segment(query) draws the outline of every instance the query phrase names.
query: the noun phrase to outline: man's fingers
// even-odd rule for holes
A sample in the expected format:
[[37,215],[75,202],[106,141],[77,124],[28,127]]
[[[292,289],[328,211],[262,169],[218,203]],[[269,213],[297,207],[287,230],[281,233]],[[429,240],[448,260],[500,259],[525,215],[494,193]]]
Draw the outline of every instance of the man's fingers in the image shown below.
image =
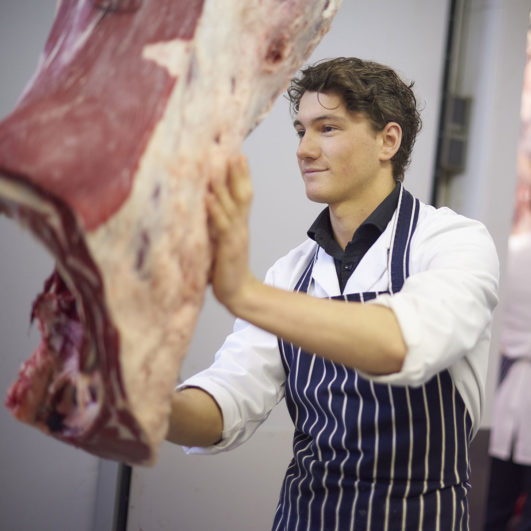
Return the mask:
[[234,199],[231,196],[231,192],[228,187],[226,181],[215,181],[211,183],[210,190],[211,195],[216,201],[219,204],[220,208],[224,209],[228,216],[232,216],[232,214],[235,209]]
[[243,216],[247,217],[252,197],[252,187],[247,160],[245,156],[241,155],[228,161],[226,179],[213,181],[210,185],[207,197],[207,207],[215,228],[218,231],[228,230],[231,222],[239,216]]
[[247,159],[244,155],[240,155],[229,162],[229,184],[232,196],[235,200],[239,207],[245,207],[249,206],[253,194],[252,187]]
[[219,198],[219,190],[212,184],[206,196],[206,203],[210,221],[215,232],[219,233],[228,229],[230,225],[230,219],[222,203]]

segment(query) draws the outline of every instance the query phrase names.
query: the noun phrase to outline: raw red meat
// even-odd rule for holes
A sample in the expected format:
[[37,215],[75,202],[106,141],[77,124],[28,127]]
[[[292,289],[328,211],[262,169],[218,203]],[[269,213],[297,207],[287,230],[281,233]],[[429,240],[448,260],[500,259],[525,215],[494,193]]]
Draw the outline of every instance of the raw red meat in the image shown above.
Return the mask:
[[0,211],[32,230],[56,258],[56,269],[33,305],[33,318],[38,319],[43,341],[21,371],[18,380],[9,391],[6,403],[16,417],[56,437],[103,457],[141,464],[152,464],[166,432],[171,395],[201,306],[211,261],[204,196],[209,180],[224,176],[227,160],[239,152],[243,138],[255,126],[326,31],[341,0],[62,0],[36,73],[13,112],[0,125]]

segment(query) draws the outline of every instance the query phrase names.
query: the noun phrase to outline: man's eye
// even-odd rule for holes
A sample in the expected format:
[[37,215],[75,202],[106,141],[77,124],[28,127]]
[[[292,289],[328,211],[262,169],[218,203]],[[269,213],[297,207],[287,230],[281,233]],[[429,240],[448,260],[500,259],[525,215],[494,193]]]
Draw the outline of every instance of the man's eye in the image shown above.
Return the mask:
[[304,135],[305,131],[303,130],[296,130],[296,133],[299,138],[302,138]]
[[335,127],[331,126],[323,126],[323,132],[327,133],[332,132],[335,130]]

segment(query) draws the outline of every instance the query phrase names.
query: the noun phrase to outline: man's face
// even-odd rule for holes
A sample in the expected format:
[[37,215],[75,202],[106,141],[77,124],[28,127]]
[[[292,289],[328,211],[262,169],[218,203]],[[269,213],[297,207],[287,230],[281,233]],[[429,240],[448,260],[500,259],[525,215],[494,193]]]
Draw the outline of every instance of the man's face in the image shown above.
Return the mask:
[[297,152],[297,158],[306,189],[306,193],[309,199],[316,202],[326,203],[331,206],[362,197],[372,186],[381,169],[380,155],[382,144],[382,135],[374,131],[368,119],[361,113],[348,111],[341,97],[333,93],[306,92],[300,100],[299,109],[294,125],[300,140]]

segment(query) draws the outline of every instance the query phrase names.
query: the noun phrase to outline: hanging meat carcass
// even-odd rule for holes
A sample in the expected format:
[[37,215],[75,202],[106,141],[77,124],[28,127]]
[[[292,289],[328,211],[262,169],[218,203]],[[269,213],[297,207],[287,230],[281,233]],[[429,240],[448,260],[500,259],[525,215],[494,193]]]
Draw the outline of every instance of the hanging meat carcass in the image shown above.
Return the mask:
[[56,268],[33,305],[32,317],[38,321],[43,340],[9,391],[6,403],[16,417],[56,437],[102,457],[140,464],[153,464],[167,428],[171,396],[203,300],[211,259],[204,198],[209,181],[224,176],[228,160],[238,154],[244,137],[255,127],[330,25],[341,0],[68,0],[62,0],[36,72],[13,112],[0,123],[0,211],[31,230],[56,257]]

